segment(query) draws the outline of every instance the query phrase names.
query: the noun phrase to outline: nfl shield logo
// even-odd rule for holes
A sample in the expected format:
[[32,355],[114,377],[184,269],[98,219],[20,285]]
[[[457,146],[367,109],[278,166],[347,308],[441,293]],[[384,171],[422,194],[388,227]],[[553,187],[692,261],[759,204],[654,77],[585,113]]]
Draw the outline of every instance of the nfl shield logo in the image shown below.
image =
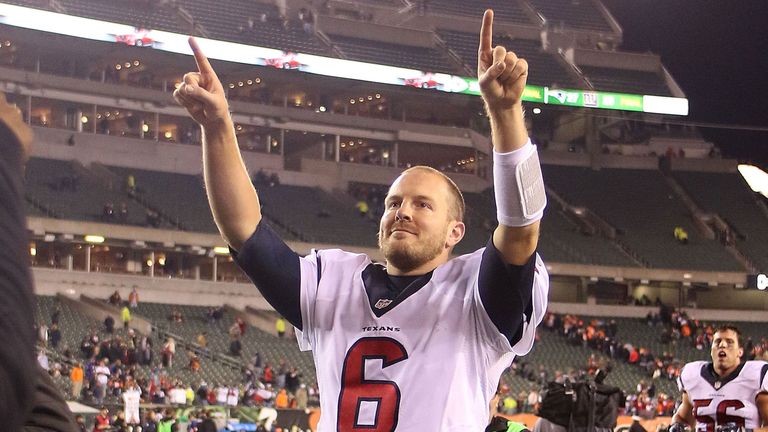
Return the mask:
[[392,300],[388,299],[380,299],[375,303],[374,307],[379,310],[385,308],[392,303]]

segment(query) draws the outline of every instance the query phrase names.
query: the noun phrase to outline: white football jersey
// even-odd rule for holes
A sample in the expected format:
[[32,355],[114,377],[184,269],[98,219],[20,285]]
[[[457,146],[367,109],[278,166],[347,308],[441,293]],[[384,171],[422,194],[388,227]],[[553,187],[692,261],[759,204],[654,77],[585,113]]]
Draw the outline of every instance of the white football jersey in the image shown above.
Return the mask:
[[371,262],[367,256],[334,249],[313,252],[301,260],[301,306],[303,331],[296,331],[301,350],[312,350],[316,368],[322,409],[318,432],[341,431],[454,432],[483,431],[489,421],[489,403],[496,391],[502,372],[510,366],[515,355],[525,355],[531,348],[535,338],[535,329],[545,314],[549,284],[547,271],[540,257],[536,257],[531,317],[525,317],[522,338],[513,347],[505,336],[499,332],[482,305],[478,288],[478,276],[483,249],[453,259],[435,269],[428,283],[378,318],[372,310],[361,273]]
[[696,432],[714,432],[718,426],[733,422],[738,426],[750,429],[755,429],[761,427],[761,421],[756,404],[758,394],[768,392],[768,363],[761,361],[749,361],[742,363],[729,377],[721,377],[716,374],[710,362],[702,361],[696,361],[685,365],[678,380],[680,391],[685,391],[693,408],[693,415],[696,420]]
[[139,387],[127,390],[122,393],[122,397],[124,402],[124,411],[126,424],[140,424],[141,420],[139,415],[141,391]]

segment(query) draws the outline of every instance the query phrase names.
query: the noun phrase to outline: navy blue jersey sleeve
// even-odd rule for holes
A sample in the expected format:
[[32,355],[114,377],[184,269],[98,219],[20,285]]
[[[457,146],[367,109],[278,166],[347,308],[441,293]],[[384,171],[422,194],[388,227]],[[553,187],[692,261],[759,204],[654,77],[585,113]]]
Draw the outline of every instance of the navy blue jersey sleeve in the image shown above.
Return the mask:
[[531,299],[535,273],[536,253],[532,254],[527,263],[521,266],[512,265],[504,262],[501,254],[495,246],[491,237],[483,253],[479,270],[478,287],[482,303],[490,318],[499,331],[507,338],[513,347],[522,337],[524,315],[529,320],[532,313],[532,304]]
[[267,301],[289,322],[298,329],[302,330],[302,318],[300,306],[300,268],[299,255],[289,248],[281,238],[262,220],[258,225],[254,233],[243,245],[240,251],[231,250],[235,261],[257,287]]

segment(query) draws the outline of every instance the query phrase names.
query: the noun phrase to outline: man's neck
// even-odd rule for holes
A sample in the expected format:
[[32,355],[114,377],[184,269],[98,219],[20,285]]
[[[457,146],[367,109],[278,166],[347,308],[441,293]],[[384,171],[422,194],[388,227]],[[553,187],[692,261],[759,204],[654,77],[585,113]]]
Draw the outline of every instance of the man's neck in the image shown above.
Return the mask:
[[413,269],[401,269],[388,262],[386,264],[386,270],[388,275],[393,276],[419,276],[427,274],[446,262],[450,259],[450,252],[448,253],[442,254],[427,262]]
[[714,368],[715,373],[721,378],[725,378],[729,376],[737,369],[739,365],[737,363],[737,365],[727,368],[718,368],[716,365]]

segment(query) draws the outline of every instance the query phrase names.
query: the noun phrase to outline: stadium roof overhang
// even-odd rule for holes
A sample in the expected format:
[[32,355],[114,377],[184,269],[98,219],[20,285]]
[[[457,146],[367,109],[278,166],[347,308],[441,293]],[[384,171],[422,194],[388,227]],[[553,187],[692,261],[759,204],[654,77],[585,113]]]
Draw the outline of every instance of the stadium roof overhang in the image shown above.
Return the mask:
[[[210,58],[228,62],[296,70],[317,75],[393,85],[414,87],[460,94],[479,95],[479,85],[475,78],[466,77],[306,54],[286,52],[279,50],[230,42],[201,38],[197,41]],[[141,29],[123,24],[107,22],[0,3],[0,24],[99,41],[139,46],[162,51],[191,55],[186,35],[150,29]],[[535,86],[527,86],[523,97],[524,101],[563,106],[678,115],[688,115],[688,100],[683,98],[570,89],[564,89]]]

